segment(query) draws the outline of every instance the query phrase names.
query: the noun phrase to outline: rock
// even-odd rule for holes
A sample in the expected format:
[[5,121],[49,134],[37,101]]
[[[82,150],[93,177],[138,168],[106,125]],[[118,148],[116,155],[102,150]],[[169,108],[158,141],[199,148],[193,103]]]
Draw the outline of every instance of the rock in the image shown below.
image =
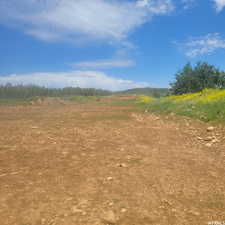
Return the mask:
[[203,140],[203,138],[201,137],[197,137],[198,140]]
[[126,168],[127,166],[127,164],[123,163],[118,163],[117,166],[120,167]]
[[111,210],[106,212],[105,212],[102,214],[101,219],[102,219],[104,223],[112,225],[112,224],[116,224],[117,220],[115,213]]
[[212,143],[208,143],[204,145],[207,147],[211,147],[212,145]]
[[207,128],[207,131],[210,132],[216,129],[212,126],[211,126]]
[[211,141],[215,138],[209,136],[209,137],[204,138],[205,141]]
[[107,177],[108,182],[109,181],[113,180],[113,177]]
[[219,141],[217,139],[213,139],[212,142],[213,143],[217,143]]
[[73,206],[71,210],[72,210],[73,213],[82,213],[83,212],[80,208],[79,210],[77,206]]
[[194,210],[190,210],[189,213],[195,215],[196,216],[200,216],[200,213]]
[[123,213],[124,213],[128,210],[126,208],[122,208],[120,212]]
[[83,216],[86,216],[87,214],[84,210],[82,213]]

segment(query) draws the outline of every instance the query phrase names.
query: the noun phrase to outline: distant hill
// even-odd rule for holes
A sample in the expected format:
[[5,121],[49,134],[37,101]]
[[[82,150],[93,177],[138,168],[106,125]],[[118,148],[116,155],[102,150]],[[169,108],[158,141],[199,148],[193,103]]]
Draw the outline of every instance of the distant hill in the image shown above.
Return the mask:
[[155,97],[159,97],[166,96],[168,94],[169,90],[169,88],[133,88],[135,89],[130,89],[123,91],[116,92],[115,94],[122,95],[129,95],[138,94],[142,94]]

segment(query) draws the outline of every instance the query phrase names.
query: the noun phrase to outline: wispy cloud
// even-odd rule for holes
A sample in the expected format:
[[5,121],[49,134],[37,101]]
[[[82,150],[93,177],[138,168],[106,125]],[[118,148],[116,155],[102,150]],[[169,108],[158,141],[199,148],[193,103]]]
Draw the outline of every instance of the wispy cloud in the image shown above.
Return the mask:
[[225,0],[214,0],[215,4],[216,11],[218,12],[222,11],[225,6]]
[[112,41],[125,41],[130,32],[147,22],[150,21],[153,16],[165,14],[171,11],[173,8],[172,0],[136,0],[132,1],[126,0],[121,1],[117,0],[53,0],[49,1],[41,0],[1,0],[0,5],[0,23],[8,25],[15,25],[21,29],[26,33],[42,40],[49,41],[67,40],[79,43],[85,40],[105,40],[109,42]]
[[181,0],[181,1],[183,4],[183,8],[186,9],[192,8],[195,4],[196,2],[196,0]]
[[187,42],[183,43],[175,43],[177,44],[185,51],[185,55],[189,57],[195,57],[200,55],[211,54],[217,50],[220,49],[224,49],[225,47],[225,39],[222,38],[219,33],[210,33],[204,36],[188,38],[190,39]]
[[146,82],[137,82],[129,80],[126,80],[110,76],[102,72],[94,71],[69,71],[71,72],[53,73],[43,73],[21,74],[14,74],[3,77],[0,77],[0,84],[4,84],[8,83],[15,84],[33,84],[48,87],[59,87],[61,88],[70,86],[74,87],[89,88],[98,88],[110,90],[115,91],[119,90],[123,90],[131,88],[135,88],[148,87],[151,85]]
[[68,64],[74,67],[89,68],[105,68],[122,67],[128,67],[136,65],[134,64],[136,63],[132,60],[128,59],[110,59],[108,60],[89,61],[87,61],[72,63],[70,63]]

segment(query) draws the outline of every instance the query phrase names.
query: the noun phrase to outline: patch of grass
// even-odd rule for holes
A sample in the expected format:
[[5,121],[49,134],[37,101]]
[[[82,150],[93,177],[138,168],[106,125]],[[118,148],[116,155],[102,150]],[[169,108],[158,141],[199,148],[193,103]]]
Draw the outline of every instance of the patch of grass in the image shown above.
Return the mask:
[[144,104],[152,102],[156,99],[150,96],[140,95],[137,97],[138,104],[139,103],[140,104]]
[[153,101],[144,104],[144,107],[148,109],[149,111],[159,113],[174,113],[178,115],[190,117],[195,119],[199,119],[203,121],[208,122],[212,121],[221,122],[225,123],[225,101],[224,90],[205,89],[201,92],[192,94],[185,94],[185,95],[165,97],[158,100]]
[[27,105],[31,104],[31,99],[0,99],[0,106],[14,106],[23,105]]

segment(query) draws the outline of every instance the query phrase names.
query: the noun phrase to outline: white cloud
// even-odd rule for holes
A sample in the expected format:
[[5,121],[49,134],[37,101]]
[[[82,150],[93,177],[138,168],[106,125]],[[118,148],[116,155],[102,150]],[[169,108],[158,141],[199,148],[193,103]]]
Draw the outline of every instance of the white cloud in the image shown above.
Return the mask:
[[88,61],[73,63],[68,63],[71,65],[75,67],[88,68],[105,68],[122,67],[129,67],[135,65],[135,62],[133,60],[127,59],[111,59],[107,60],[103,60],[93,61]]
[[150,0],[138,0],[136,4],[138,7],[144,7],[149,6],[150,2]]
[[224,39],[217,33],[209,33],[208,35],[192,38],[194,37],[190,38],[186,43],[179,44],[183,47],[185,51],[186,56],[191,57],[195,57],[201,55],[210,54],[214,52],[219,49],[224,49],[225,47],[225,39]]
[[225,6],[225,0],[214,0],[216,8],[217,13],[218,12],[222,11]]
[[0,23],[18,27],[24,30],[25,33],[32,35],[39,39],[47,41],[56,40],[69,40],[75,42],[80,42],[86,40],[92,40],[125,41],[129,33],[139,26],[149,21],[154,16],[169,13],[173,8],[172,0],[122,0],[54,0],[49,1],[43,0],[1,0],[0,5]]
[[26,85],[29,84],[33,84],[48,87],[59,87],[61,88],[70,86],[74,87],[89,88],[97,88],[110,90],[115,91],[119,90],[123,90],[131,88],[136,88],[147,87],[151,85],[146,82],[138,82],[116,78],[108,75],[102,72],[94,71],[70,71],[72,72],[50,73],[43,73],[21,74],[22,75],[14,74],[3,77],[0,77],[0,84],[4,84],[8,83],[15,84],[22,84]]

